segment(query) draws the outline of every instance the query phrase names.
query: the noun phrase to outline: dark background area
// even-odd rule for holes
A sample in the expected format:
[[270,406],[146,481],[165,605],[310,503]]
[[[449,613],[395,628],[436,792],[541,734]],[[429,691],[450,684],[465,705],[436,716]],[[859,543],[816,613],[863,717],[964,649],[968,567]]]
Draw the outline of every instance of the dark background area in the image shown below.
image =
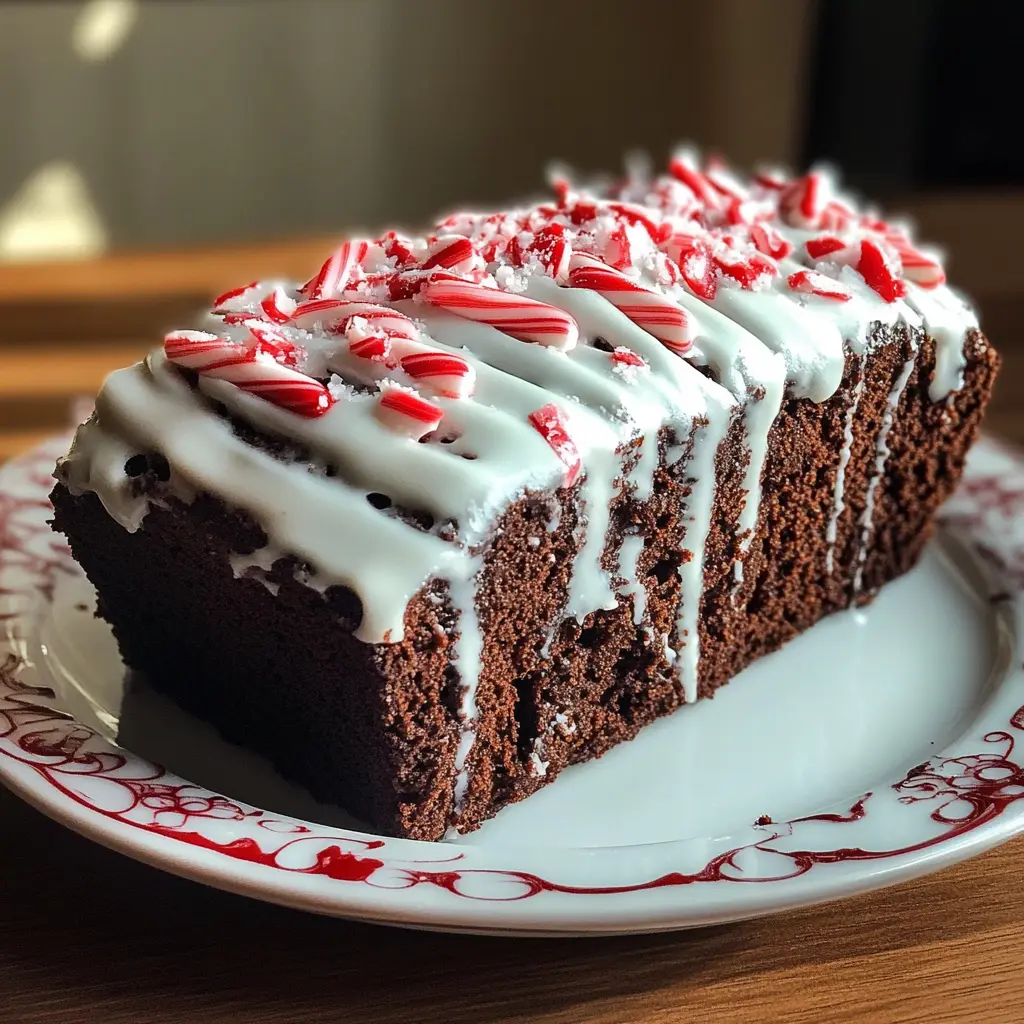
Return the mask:
[[817,5],[811,44],[809,81],[802,163],[825,157],[841,166],[850,182],[870,192],[909,193],[928,190],[1016,186],[1024,183],[1024,144],[1020,133],[1022,106],[1020,55],[1024,32],[1024,5],[1013,2],[969,2],[962,0],[833,0]]

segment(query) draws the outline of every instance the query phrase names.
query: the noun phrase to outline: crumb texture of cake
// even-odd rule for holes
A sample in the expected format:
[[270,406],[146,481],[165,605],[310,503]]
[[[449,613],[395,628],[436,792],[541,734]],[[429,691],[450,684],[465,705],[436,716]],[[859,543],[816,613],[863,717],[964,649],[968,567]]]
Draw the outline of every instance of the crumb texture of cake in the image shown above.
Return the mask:
[[[701,698],[829,613],[869,601],[882,585],[915,565],[939,505],[957,483],[999,365],[968,304],[947,286],[941,261],[904,226],[860,209],[822,169],[795,178],[771,168],[746,176],[683,148],[660,175],[635,164],[619,182],[578,183],[554,173],[549,198],[522,208],[447,216],[427,235],[345,240],[309,282],[258,281],[219,296],[201,322],[173,333],[143,362],[111,374],[56,473],[55,522],[95,587],[126,664],[229,739],[268,757],[284,775],[385,832],[430,841],[467,831],[556,778],[562,768],[599,756],[659,717]],[[122,736],[131,735],[132,691],[122,707]]]

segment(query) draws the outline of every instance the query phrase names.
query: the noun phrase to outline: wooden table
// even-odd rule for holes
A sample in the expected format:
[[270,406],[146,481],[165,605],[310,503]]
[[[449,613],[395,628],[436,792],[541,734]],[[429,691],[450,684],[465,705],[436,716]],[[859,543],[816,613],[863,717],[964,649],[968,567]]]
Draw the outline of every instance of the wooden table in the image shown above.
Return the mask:
[[[347,1022],[450,1024],[678,1022],[804,1022],[835,1021],[1011,1024],[1024,1018],[1024,838],[939,875],[847,901],[741,924],[660,936],[580,940],[506,940],[421,934],[323,919],[246,900],[177,879],[99,848],[50,822],[0,790],[0,1021],[21,1024],[133,1024]],[[109,260],[83,267],[29,268],[0,272],[0,459],[64,423],[69,397],[96,389],[103,372],[143,352],[157,332],[220,288],[265,271],[303,275],[324,247],[314,243]],[[1007,359],[989,428],[1024,443],[1024,349],[1014,337],[1024,298],[1008,293],[981,299],[985,326]]]

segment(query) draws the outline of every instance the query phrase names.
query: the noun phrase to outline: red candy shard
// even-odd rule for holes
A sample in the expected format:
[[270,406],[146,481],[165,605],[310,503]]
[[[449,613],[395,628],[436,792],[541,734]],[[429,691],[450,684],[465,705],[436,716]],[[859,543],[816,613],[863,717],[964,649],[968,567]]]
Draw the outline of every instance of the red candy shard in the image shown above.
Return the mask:
[[675,157],[669,163],[669,173],[689,188],[690,190],[702,204],[713,209],[718,207],[720,203],[719,195],[711,183],[704,174],[692,166],[682,157]]
[[547,274],[560,284],[565,284],[568,278],[569,266],[572,250],[564,235],[565,228],[562,224],[555,222],[544,226],[537,230],[532,239],[524,246],[517,235],[508,242],[506,250],[509,261],[515,266],[522,266],[528,262],[528,257],[533,257],[540,261]]
[[854,212],[839,202],[834,200],[826,204],[820,219],[819,226],[825,230],[845,232],[853,226],[856,218]]
[[776,275],[777,271],[774,263],[759,253],[754,253],[746,260],[731,261],[721,258],[716,260],[717,264],[723,275],[727,276],[736,281],[745,289],[754,289],[759,283]]
[[632,249],[627,236],[624,224],[619,223],[611,233],[605,255],[607,264],[618,271],[632,266]]
[[938,259],[927,255],[914,248],[905,238],[891,236],[890,240],[894,247],[902,265],[904,277],[923,288],[929,289],[937,287],[946,282],[946,275]]
[[352,322],[355,318],[350,318],[346,327],[346,336],[348,337],[350,353],[358,357],[378,362],[386,362],[391,352],[390,338],[383,331],[374,329],[369,325],[366,331],[356,331]]
[[786,239],[774,228],[766,224],[753,224],[749,230],[749,236],[752,243],[759,252],[776,260],[780,260],[791,254],[793,250],[793,244]]
[[637,208],[627,203],[613,202],[607,204],[608,210],[619,220],[631,226],[642,225],[653,240],[658,241],[665,227],[656,223],[644,209]]
[[566,468],[565,485],[571,485],[577,477],[582,467],[581,459],[577,446],[568,433],[561,410],[552,402],[529,414],[528,419],[542,436]]
[[828,203],[824,181],[819,173],[812,172],[787,184],[780,194],[779,201],[779,213],[784,221],[793,226],[807,228],[819,227],[822,216]]
[[421,437],[433,430],[439,425],[443,417],[443,409],[421,398],[415,391],[392,384],[381,389],[377,406],[378,414],[387,425],[416,439]]
[[598,216],[598,210],[596,202],[587,200],[576,200],[568,212],[571,220],[574,225],[578,226],[593,220]]
[[451,241],[428,258],[421,264],[420,269],[425,270],[438,268],[451,269],[466,261],[472,260],[475,254],[473,246],[470,240],[464,237],[459,237]]
[[306,418],[317,418],[327,412],[336,401],[323,384],[311,378],[306,379],[253,381],[238,385],[245,391]]
[[295,312],[297,304],[280,289],[276,288],[260,302],[260,306],[268,320],[276,324],[282,325],[290,321]]
[[356,268],[366,256],[368,249],[368,242],[359,240],[350,240],[341,244],[322,266],[319,272],[301,288],[301,293],[308,300],[334,297],[342,291]]
[[717,290],[718,268],[710,245],[705,239],[686,235],[675,235],[667,244],[668,254],[678,266],[684,281],[697,296],[710,300],[714,298]]
[[818,272],[806,270],[800,270],[788,276],[787,281],[790,288],[795,291],[810,293],[822,297],[838,301],[849,301],[852,297],[852,292],[840,283]]
[[615,364],[639,368],[645,368],[649,365],[641,356],[629,349],[621,346],[614,349],[611,354],[612,362]]
[[859,259],[855,268],[864,278],[866,282],[885,302],[893,302],[907,294],[905,282],[898,276],[898,269],[894,262],[878,243],[865,238],[861,243]]
[[809,257],[814,260],[822,259],[831,254],[846,248],[846,242],[834,236],[822,236],[814,239],[810,239],[805,242],[805,248]]
[[432,386],[441,394],[447,397],[457,398],[468,397],[472,392],[475,376],[473,369],[462,357],[450,353],[428,351],[415,353],[404,356],[400,361],[402,369],[411,377],[422,380]]
[[786,179],[782,172],[767,168],[759,168],[752,176],[752,181],[763,188],[771,190],[782,190],[786,184]]
[[239,297],[248,291],[256,287],[260,282],[254,281],[246,285],[229,290],[216,297],[213,301],[213,308],[215,311],[219,309],[231,300]]
[[401,269],[415,261],[415,255],[403,239],[394,231],[388,231],[380,240],[387,258],[395,261],[395,268]]

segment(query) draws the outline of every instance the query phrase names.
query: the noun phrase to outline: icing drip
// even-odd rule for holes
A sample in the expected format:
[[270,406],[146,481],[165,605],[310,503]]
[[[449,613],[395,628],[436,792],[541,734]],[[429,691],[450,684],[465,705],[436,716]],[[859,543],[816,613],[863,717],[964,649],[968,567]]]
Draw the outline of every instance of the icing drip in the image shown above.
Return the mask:
[[946,288],[929,291],[911,284],[908,289],[907,302],[922,316],[925,332],[935,340],[935,372],[929,387],[929,397],[934,402],[944,401],[962,387],[965,364],[964,343],[967,332],[978,324],[975,315],[952,289]]
[[620,463],[613,451],[589,466],[579,494],[580,510],[586,521],[581,547],[574,561],[565,614],[581,622],[593,611],[614,609],[618,604],[608,571],[603,567],[602,562],[610,519],[611,502],[614,495],[614,482]]
[[785,360],[787,377],[795,397],[805,397],[815,402],[825,401],[834,394],[840,384],[845,360],[842,335],[834,324],[808,310],[787,296],[775,291],[751,292],[733,288],[721,288],[714,302],[715,307],[758,337],[773,351],[780,354]]
[[889,396],[876,442],[873,472],[869,480],[864,511],[859,525],[860,539],[853,588],[854,594],[858,594],[862,587],[863,573],[868,552],[868,545],[872,531],[877,488],[883,481],[884,472],[889,453],[888,437],[896,417],[900,400],[915,366],[918,349],[918,336],[913,334],[911,356],[905,363]]
[[638,560],[644,546],[644,537],[640,535],[630,535],[623,538],[619,554],[619,566],[618,575],[626,581],[625,585],[619,588],[619,593],[624,597],[633,597],[633,621],[635,625],[642,625],[646,612],[646,589],[638,577]]
[[[691,490],[686,502],[685,528],[683,559],[678,571],[681,581],[681,596],[674,641],[677,658],[668,660],[676,662],[683,689],[684,699],[688,704],[696,701],[698,692],[699,642],[698,620],[703,588],[705,542],[711,524],[716,482],[714,467],[715,456],[728,429],[728,417],[715,417],[697,431],[693,445],[693,453],[684,470],[687,480],[691,482]],[[670,645],[666,637],[666,649]]]
[[470,781],[469,758],[476,740],[476,723],[478,719],[477,694],[483,654],[483,638],[476,606],[476,573],[467,580],[455,582],[451,586],[451,597],[458,614],[458,627],[459,634],[453,662],[459,673],[461,692],[459,715],[461,730],[455,761],[456,777],[453,794],[453,811],[459,814],[464,808]]
[[862,374],[853,389],[853,397],[844,414],[843,444],[840,452],[835,485],[833,509],[829,521],[826,534],[828,545],[826,560],[826,570],[831,575],[834,568],[835,548],[839,521],[845,506],[845,474],[851,456],[853,441],[853,429],[860,400],[864,387],[864,378]]
[[[749,453],[743,481],[744,499],[737,527],[740,538],[740,553],[745,556],[756,530],[760,507],[761,484],[767,453],[770,430],[778,415],[785,390],[787,363],[782,356],[768,349],[752,334],[717,311],[688,296],[680,295],[679,302],[687,308],[701,307],[700,320],[704,330],[696,338],[694,358],[705,362],[714,372],[717,378],[744,407],[745,438]],[[743,579],[743,558],[736,561],[734,572],[737,585]]]
[[[722,417],[727,420],[734,403],[724,389],[703,377],[599,295],[582,289],[554,288],[550,282],[539,278],[529,283],[530,294],[553,304],[558,303],[574,316],[585,339],[601,339],[611,347],[626,346],[651,364],[650,374],[635,379],[632,385],[619,385],[622,412],[648,436],[627,479],[638,499],[650,498],[657,464],[657,446],[653,442],[661,425],[670,424],[680,433],[689,431],[696,416]],[[565,614],[581,621],[594,610],[615,608],[618,603],[609,573],[602,565],[615,481],[622,465],[614,452],[607,452],[605,458],[587,462],[587,476],[580,491],[581,511],[587,522],[582,547],[574,562]],[[595,367],[607,366],[608,355],[599,349],[592,348],[579,351],[579,360]],[[579,380],[572,384],[579,391]]]

